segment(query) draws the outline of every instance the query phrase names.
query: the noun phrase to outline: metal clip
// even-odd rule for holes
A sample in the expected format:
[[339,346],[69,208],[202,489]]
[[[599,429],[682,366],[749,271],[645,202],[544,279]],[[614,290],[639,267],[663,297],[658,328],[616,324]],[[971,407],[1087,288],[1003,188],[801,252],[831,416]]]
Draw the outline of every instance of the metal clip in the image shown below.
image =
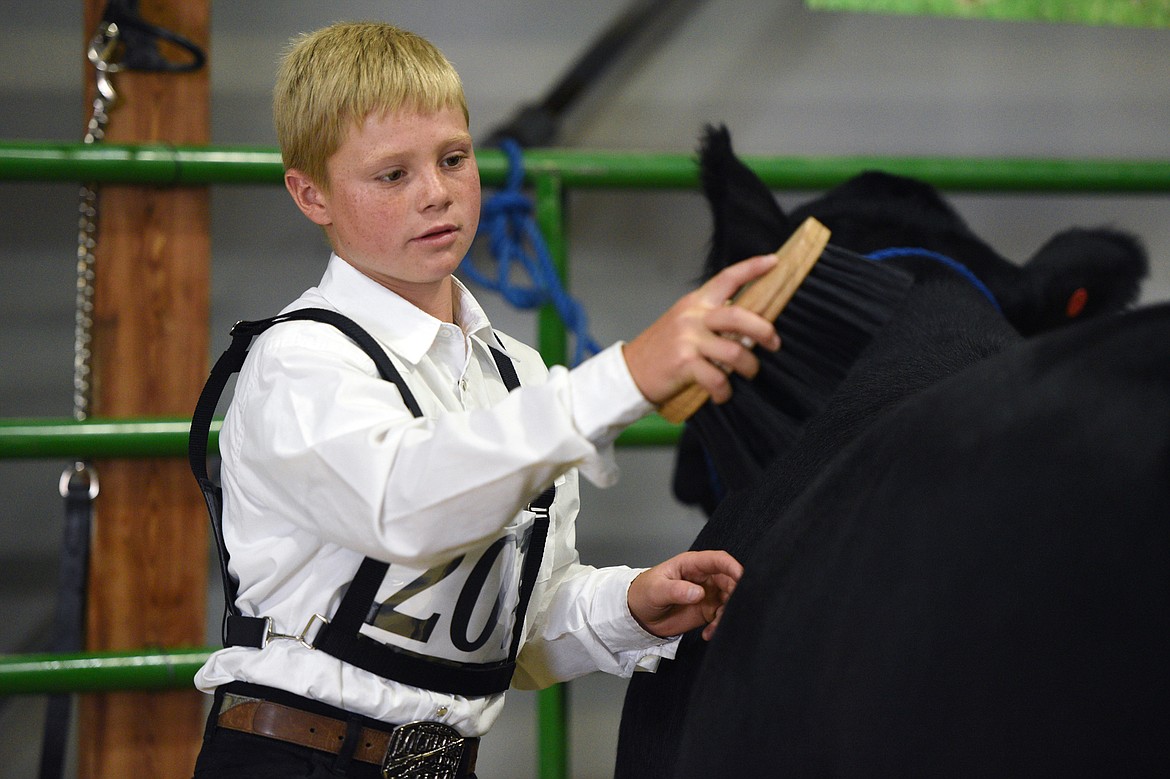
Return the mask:
[[269,617],[264,619],[267,624],[264,639],[264,644],[266,647],[268,641],[275,639],[280,639],[295,640],[307,649],[315,649],[316,647],[306,637],[315,622],[320,622],[323,626],[328,624],[329,620],[319,613],[314,613],[309,619],[299,634],[286,634],[278,633],[273,630],[273,620]]
[[87,463],[78,461],[64,470],[60,478],[59,485],[60,494],[64,498],[69,498],[73,492],[74,488],[85,491],[87,498],[92,501],[99,495],[99,486],[97,474]]
[[109,75],[121,71],[121,65],[115,59],[120,39],[120,30],[115,22],[103,22],[91,40],[87,52],[87,58],[94,66],[97,72],[96,84],[99,95],[109,104],[114,104],[117,95]]
[[549,519],[551,512],[551,507],[555,499],[555,486],[549,486],[526,506],[526,509],[536,515],[537,519]]
[[114,56],[120,41],[120,31],[118,25],[113,22],[103,22],[91,40],[87,52],[87,59],[100,71],[112,73],[118,72],[121,68]]

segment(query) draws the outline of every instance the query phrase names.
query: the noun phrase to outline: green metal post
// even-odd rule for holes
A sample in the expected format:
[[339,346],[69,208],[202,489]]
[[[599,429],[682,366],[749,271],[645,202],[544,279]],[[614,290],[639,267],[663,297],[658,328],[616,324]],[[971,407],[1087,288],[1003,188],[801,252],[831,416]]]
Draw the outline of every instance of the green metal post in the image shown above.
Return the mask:
[[542,779],[567,779],[569,763],[569,747],[567,720],[567,707],[569,688],[568,683],[562,683],[538,692],[537,700],[538,736],[537,740],[538,776]]
[[[550,174],[535,175],[535,214],[538,226],[544,238],[554,267],[564,286],[568,289],[567,268],[567,241],[564,208],[564,189],[560,177]],[[538,348],[546,364],[568,365],[568,350],[566,329],[554,306],[548,303],[541,307],[538,316]]]
[[[567,779],[568,768],[567,685],[560,684],[538,692],[538,731],[537,738],[539,778],[544,779]],[[567,289],[566,268],[567,247],[564,211],[564,189],[558,175],[542,174],[535,177],[535,213],[537,224],[546,242],[554,267]],[[538,313],[538,348],[546,364],[568,365],[568,352],[565,326],[553,306],[546,303]]]

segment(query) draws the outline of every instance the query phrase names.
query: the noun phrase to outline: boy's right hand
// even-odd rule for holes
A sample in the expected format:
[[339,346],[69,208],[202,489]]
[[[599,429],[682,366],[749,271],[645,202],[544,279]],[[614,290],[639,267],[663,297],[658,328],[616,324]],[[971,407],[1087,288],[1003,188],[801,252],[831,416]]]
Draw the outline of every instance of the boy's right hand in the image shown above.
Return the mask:
[[739,306],[729,305],[730,300],[743,285],[759,277],[775,266],[778,258],[774,254],[754,257],[726,267],[700,287],[684,296],[642,333],[624,346],[624,355],[632,377],[645,398],[658,406],[692,384],[699,384],[717,404],[730,399],[731,387],[726,373],[732,371],[752,379],[760,367],[750,349],[756,344],[775,352],[781,345],[772,322]]

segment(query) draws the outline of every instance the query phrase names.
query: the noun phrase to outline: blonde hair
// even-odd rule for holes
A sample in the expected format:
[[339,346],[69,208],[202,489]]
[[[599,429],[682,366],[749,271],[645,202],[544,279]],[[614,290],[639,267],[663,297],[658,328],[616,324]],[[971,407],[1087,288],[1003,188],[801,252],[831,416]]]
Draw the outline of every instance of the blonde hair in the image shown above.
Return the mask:
[[275,128],[285,168],[297,168],[321,188],[328,188],[327,161],[338,150],[351,128],[363,122],[371,113],[395,111],[401,108],[428,112],[457,107],[468,118],[466,101],[460,77],[445,56],[429,41],[411,32],[381,22],[342,22],[294,38],[283,56],[274,89],[273,109]]

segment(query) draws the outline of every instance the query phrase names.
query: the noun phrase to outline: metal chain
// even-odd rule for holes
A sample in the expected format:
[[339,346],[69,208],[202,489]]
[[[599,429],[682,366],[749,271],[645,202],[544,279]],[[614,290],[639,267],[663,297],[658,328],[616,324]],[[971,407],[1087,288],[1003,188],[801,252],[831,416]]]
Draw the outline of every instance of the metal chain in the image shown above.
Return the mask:
[[83,185],[80,190],[74,342],[73,388],[74,416],[77,421],[84,421],[88,416],[91,397],[91,371],[94,282],[94,252],[97,223],[97,191],[91,186]]
[[[55,622],[55,649],[62,651],[80,651],[84,645],[86,601],[94,502],[100,490],[96,470],[87,462],[79,460],[64,469],[59,482],[59,490],[66,507]],[[78,236],[74,354],[74,416],[79,423],[88,417],[90,403],[95,250],[97,237],[98,191],[94,184],[85,184],[80,189]],[[87,55],[97,70],[97,92],[84,140],[86,144],[100,143],[104,138],[111,108],[117,97],[108,75],[119,68],[112,60],[117,47],[118,31],[115,25],[103,22],[90,44]],[[42,741],[40,776],[44,779],[60,779],[64,773],[64,761],[71,716],[71,698],[59,693],[49,698]]]
[[[98,224],[98,192],[95,185],[87,184],[80,187],[78,233],[74,344],[74,416],[77,421],[83,421],[88,417],[92,395],[92,336],[94,303],[95,253]],[[113,60],[119,39],[117,24],[103,23],[89,45],[87,57],[95,67],[97,87],[90,120],[83,140],[84,144],[96,144],[104,140],[110,110],[117,98],[110,76],[120,68]]]

